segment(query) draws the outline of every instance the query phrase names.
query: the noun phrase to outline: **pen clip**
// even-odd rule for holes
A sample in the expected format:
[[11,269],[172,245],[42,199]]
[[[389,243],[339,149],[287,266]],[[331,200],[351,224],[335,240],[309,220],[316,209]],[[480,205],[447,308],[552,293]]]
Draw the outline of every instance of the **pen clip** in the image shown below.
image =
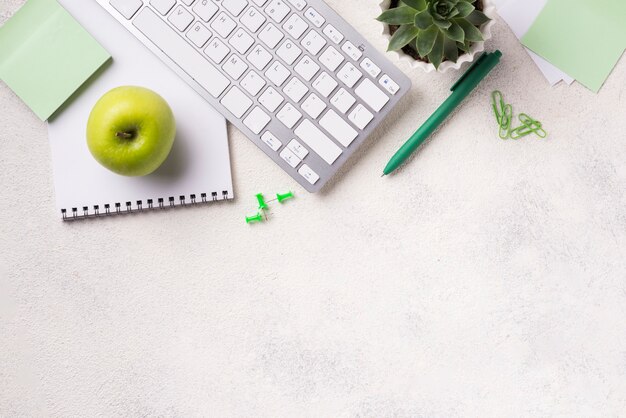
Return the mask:
[[453,85],[450,90],[453,91],[460,85],[461,85],[466,78],[480,65],[484,62],[485,58],[487,57],[488,53],[484,53],[480,55],[480,56],[465,72]]
[[483,76],[486,76],[489,71],[499,62],[502,55],[501,51],[497,50],[490,53],[486,52],[480,55],[480,56],[453,85],[450,90],[453,92],[466,81],[470,75],[480,69],[482,69],[484,73]]

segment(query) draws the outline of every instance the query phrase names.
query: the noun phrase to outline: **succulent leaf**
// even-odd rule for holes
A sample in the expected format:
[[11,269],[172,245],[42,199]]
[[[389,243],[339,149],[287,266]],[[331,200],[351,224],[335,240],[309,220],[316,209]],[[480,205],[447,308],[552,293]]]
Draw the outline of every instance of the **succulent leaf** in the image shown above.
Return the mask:
[[427,8],[427,1],[425,0],[402,0],[402,3],[406,4],[406,5],[411,7],[416,10],[421,11]]
[[483,41],[482,33],[477,28],[464,18],[459,18],[454,20],[463,30],[465,34],[465,40],[473,42],[479,42]]
[[420,29],[410,25],[403,25],[395,32],[390,41],[388,47],[388,51],[400,49],[415,39],[420,31]]
[[457,16],[459,13],[458,9],[454,8],[450,13],[448,17],[448,19],[450,19]]
[[426,57],[432,50],[438,34],[440,33],[439,29],[435,25],[431,25],[428,29],[421,31],[417,40],[417,51],[421,57]]
[[426,10],[423,11],[415,14],[414,25],[420,29],[425,30],[429,28],[433,23],[433,19],[429,12]]
[[445,38],[444,41],[444,54],[445,58],[452,61],[456,63],[458,59],[458,53],[459,49],[457,45],[457,42],[450,38]]
[[490,19],[482,12],[478,10],[474,10],[471,14],[466,17],[466,18],[469,22],[475,26],[480,26],[489,21]]
[[446,20],[434,20],[434,22],[439,28],[443,29],[447,29],[451,26],[451,22]]
[[455,41],[460,42],[464,42],[465,36],[465,34],[462,28],[455,22],[451,22],[451,26],[448,29],[444,30],[444,34],[449,38]]
[[431,51],[428,55],[429,60],[437,69],[443,60],[444,54],[444,36],[441,31],[437,30],[437,35],[433,47]]
[[415,19],[415,15],[417,14],[417,10],[407,6],[403,6],[395,8],[385,11],[376,19],[382,22],[393,25],[401,25],[412,24]]
[[457,9],[459,13],[456,17],[465,17],[472,13],[475,9],[473,5],[466,1],[461,1],[456,5],[456,9]]

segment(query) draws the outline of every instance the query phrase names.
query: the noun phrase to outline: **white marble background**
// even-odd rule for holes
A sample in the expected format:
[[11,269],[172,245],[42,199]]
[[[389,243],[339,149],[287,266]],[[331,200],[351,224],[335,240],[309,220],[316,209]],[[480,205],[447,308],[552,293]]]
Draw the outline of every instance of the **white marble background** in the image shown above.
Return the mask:
[[[621,61],[599,95],[578,85],[550,88],[510,30],[500,22],[489,47],[503,50],[504,61],[455,115],[397,176],[381,179],[380,173],[388,158],[443,99],[457,74],[427,75],[402,66],[415,83],[411,95],[324,193],[309,196],[235,129],[229,129],[237,200],[230,204],[63,225],[56,215],[46,128],[3,83],[0,88],[0,416],[190,416],[457,417],[626,416],[626,58]],[[543,121],[551,136],[546,140],[500,141],[497,136],[489,103],[489,92],[500,88],[517,111],[525,111]],[[378,34],[376,2],[330,0],[330,4],[381,49],[386,46]],[[255,209],[255,192],[281,192],[294,187],[298,199],[274,210],[272,222],[252,227],[245,225],[242,217]],[[0,0],[0,22],[6,20],[24,0]]]

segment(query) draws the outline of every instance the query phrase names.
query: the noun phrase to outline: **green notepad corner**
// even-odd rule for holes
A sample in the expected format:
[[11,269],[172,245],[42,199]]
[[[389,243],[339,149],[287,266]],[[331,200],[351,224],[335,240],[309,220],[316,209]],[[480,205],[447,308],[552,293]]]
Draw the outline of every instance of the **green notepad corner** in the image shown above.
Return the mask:
[[54,0],[28,0],[26,4],[7,22],[0,29],[0,77],[33,111],[42,120],[46,120],[86,81],[104,64],[111,58],[108,52],[61,6]]
[[548,0],[546,5],[530,29],[522,38],[522,43],[527,47],[593,91],[598,92],[626,49],[626,0]]

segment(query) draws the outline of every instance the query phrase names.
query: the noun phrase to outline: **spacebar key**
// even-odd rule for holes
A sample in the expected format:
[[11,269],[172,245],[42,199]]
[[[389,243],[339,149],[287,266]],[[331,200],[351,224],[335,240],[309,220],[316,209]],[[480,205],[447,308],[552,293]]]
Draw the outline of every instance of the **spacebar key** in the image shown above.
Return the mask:
[[342,150],[320,130],[306,118],[296,129],[294,133],[316,153],[329,164],[333,164],[338,157],[342,154]]
[[133,25],[136,27],[190,76],[194,79],[207,91],[217,99],[230,83],[228,79],[222,74],[188,44],[149,8],[144,8],[133,21]]

